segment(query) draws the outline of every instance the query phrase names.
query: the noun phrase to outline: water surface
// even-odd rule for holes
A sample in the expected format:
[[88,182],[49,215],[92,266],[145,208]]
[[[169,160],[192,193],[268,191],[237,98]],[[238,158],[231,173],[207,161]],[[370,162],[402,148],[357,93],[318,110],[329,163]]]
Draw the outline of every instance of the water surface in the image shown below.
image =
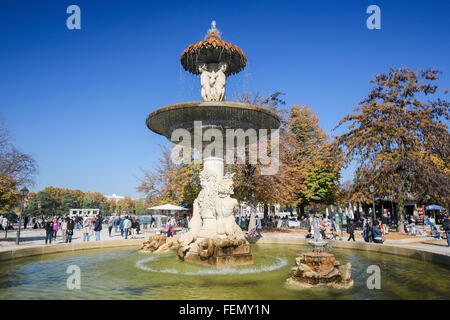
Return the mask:
[[[2,262],[0,266],[0,299],[223,299],[227,300],[238,299],[414,299],[450,299],[450,276],[448,267],[410,258],[361,250],[335,249],[331,250],[342,264],[351,262],[354,285],[352,289],[341,290],[328,288],[306,289],[295,289],[285,284],[285,280],[290,277],[290,271],[300,253],[311,249],[303,245],[265,244],[251,246],[255,261],[254,265],[220,269],[215,269],[189,264],[176,260],[174,252],[163,254],[147,254],[139,252],[139,248],[134,247],[87,250],[24,258]],[[366,268],[371,265],[378,265],[381,270],[381,290],[368,290],[366,283],[369,276]],[[67,268],[71,265],[77,265],[81,271],[81,290],[71,290],[67,288]]]

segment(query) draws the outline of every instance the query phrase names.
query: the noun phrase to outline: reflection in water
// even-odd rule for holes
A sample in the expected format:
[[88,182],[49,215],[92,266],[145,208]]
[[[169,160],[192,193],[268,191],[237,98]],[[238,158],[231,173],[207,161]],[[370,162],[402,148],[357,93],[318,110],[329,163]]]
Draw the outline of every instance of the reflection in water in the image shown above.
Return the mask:
[[[357,250],[332,249],[341,264],[352,262],[352,275],[355,281],[354,287],[346,290],[319,288],[299,290],[291,288],[285,284],[296,257],[310,248],[300,245],[252,245],[255,265],[216,269],[186,263],[176,260],[174,253],[155,255],[141,254],[136,247],[89,250],[25,258],[3,262],[0,266],[0,299],[223,299],[227,300],[234,299],[450,299],[450,277],[447,267],[405,257]],[[369,275],[366,271],[369,265],[379,265],[381,270],[381,290],[369,290],[365,284]],[[69,265],[78,265],[81,270],[81,290],[69,290],[66,286],[68,275],[66,271]]]

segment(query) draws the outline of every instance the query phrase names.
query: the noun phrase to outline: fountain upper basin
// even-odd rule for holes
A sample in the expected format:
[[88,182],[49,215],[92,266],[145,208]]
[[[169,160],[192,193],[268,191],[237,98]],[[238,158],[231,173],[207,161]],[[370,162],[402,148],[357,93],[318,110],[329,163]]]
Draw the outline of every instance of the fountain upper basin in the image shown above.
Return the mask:
[[266,108],[254,105],[236,102],[226,101],[214,102],[197,101],[193,102],[187,102],[169,105],[158,109],[149,114],[146,121],[147,127],[151,130],[171,140],[172,131],[181,128],[192,131],[194,127],[194,121],[201,121],[203,129],[212,128],[216,128],[223,131],[227,129],[241,129],[246,130],[251,128],[256,130],[263,129],[278,129],[280,125],[280,120],[273,112]]

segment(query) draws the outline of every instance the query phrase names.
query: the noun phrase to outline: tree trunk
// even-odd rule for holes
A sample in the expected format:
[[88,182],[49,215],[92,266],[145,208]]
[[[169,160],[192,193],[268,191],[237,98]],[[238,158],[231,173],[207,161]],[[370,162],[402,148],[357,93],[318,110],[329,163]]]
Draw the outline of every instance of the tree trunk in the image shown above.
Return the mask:
[[403,227],[403,223],[405,219],[405,215],[403,203],[403,200],[400,200],[398,205],[397,222],[397,231],[400,232],[402,227]]
[[267,223],[269,216],[269,205],[265,204],[264,205],[264,221],[266,221]]
[[304,216],[305,216],[305,207],[304,205],[299,203],[298,205],[297,203],[297,210],[298,218],[300,218]]
[[7,219],[6,229],[5,236],[5,240],[7,240],[8,231],[9,227],[9,220]]

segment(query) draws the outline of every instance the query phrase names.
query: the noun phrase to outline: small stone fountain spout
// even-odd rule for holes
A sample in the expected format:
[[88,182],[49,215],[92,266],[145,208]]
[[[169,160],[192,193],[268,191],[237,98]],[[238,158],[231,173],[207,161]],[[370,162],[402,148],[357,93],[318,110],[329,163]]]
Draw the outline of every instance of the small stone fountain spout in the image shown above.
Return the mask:
[[334,255],[328,252],[324,252],[324,247],[328,244],[327,241],[320,240],[320,236],[317,218],[313,219],[314,240],[307,242],[313,246],[313,251],[304,253],[296,260],[296,266],[292,270],[292,277],[287,279],[287,283],[300,287],[330,286],[337,288],[349,288],[353,286],[353,280],[351,277],[351,264],[347,263],[345,266],[341,266],[339,262],[335,259]]
[[318,252],[316,253],[322,252],[324,251],[324,247],[328,244],[326,241],[320,241],[320,233],[317,219],[315,217],[313,220],[314,240],[314,241],[307,242],[313,246],[313,252]]

